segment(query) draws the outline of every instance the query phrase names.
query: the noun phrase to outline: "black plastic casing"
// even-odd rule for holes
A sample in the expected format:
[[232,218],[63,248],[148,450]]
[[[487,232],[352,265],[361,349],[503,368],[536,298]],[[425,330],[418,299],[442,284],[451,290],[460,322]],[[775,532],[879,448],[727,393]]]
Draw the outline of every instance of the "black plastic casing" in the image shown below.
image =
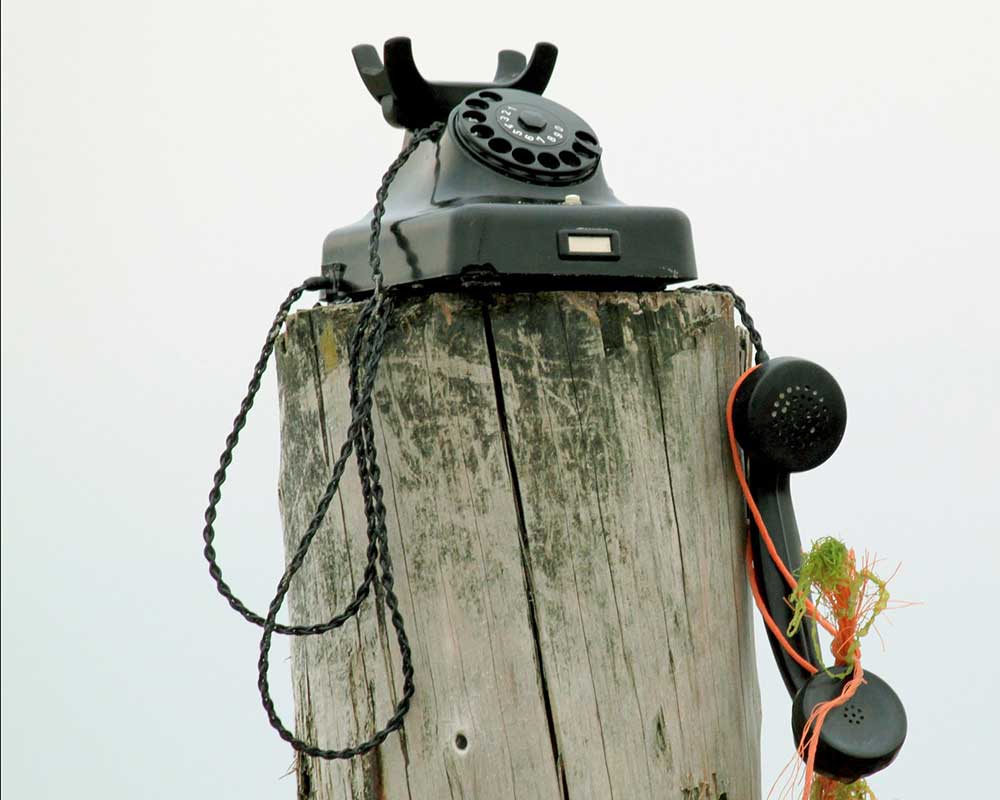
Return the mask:
[[[438,141],[423,141],[399,172],[389,191],[379,250],[386,285],[412,291],[447,291],[486,279],[494,288],[511,291],[556,288],[652,290],[697,277],[690,223],[682,212],[667,208],[625,206],[608,187],[600,163],[587,178],[571,184],[547,185],[508,175],[474,157],[457,138],[454,119],[461,109],[456,108]],[[368,254],[371,214],[356,223],[329,233],[323,245],[324,272],[339,278],[339,294],[353,296],[372,290]],[[569,234],[613,235],[618,252],[588,256],[566,253],[565,242]]]

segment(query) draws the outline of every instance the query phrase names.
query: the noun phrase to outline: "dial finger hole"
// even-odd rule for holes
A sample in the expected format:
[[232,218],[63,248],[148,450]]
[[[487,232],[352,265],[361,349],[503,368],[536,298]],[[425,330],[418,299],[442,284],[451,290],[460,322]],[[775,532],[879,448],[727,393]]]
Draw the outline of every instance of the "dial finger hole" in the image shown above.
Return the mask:
[[526,165],[533,163],[535,160],[534,154],[528,149],[519,147],[514,149],[511,154],[514,159],[520,163]]
[[559,156],[561,161],[568,166],[573,167],[579,167],[581,163],[579,157],[572,152],[567,150],[565,150],[560,152]]
[[559,159],[553,154],[549,152],[543,152],[538,155],[537,159],[539,164],[548,169],[558,169],[560,165]]

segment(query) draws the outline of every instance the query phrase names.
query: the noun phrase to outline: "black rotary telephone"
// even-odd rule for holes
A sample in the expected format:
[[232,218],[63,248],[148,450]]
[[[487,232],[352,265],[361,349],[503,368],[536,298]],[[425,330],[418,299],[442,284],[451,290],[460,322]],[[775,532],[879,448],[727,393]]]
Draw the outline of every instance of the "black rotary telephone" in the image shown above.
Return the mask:
[[[371,750],[401,725],[415,687],[403,622],[395,606],[384,521],[377,507],[368,509],[370,543],[367,576],[345,611],[324,624],[283,626],[275,622],[289,585],[321,523],[353,447],[363,485],[377,490],[378,471],[365,440],[370,430],[371,394],[393,298],[399,294],[455,290],[528,291],[557,288],[652,291],[697,277],[690,226],[684,214],[674,209],[626,206],[609,189],[601,168],[602,150],[597,134],[580,116],[543,96],[558,54],[553,44],[537,44],[530,60],[517,51],[501,50],[494,80],[487,83],[431,83],[419,75],[407,37],[385,42],[382,59],[370,44],[354,47],[353,56],[362,80],[390,124],[406,130],[402,151],[383,178],[373,212],[356,224],[330,232],[323,245],[322,277],[308,279],[290,292],[275,318],[217,471],[205,516],[205,555],[219,591],[244,618],[264,629],[258,665],[260,694],[272,725],[296,750],[323,758],[349,758]],[[326,302],[366,299],[351,347],[351,427],[327,489],[282,578],[266,618],[248,610],[223,580],[213,546],[216,509],[232,454],[278,335],[293,303],[306,291],[321,291]],[[342,750],[324,750],[296,739],[276,715],[266,679],[271,634],[312,635],[332,630],[356,613],[375,578],[378,559],[403,658],[404,693],[388,723],[368,741]],[[756,508],[778,556],[792,572],[801,564],[801,546],[789,489],[789,475],[821,464],[839,444],[847,421],[843,394],[829,373],[811,362],[789,358],[768,359],[742,300],[726,286],[701,287],[729,291],[757,350],[758,367],[735,386],[730,420],[747,462],[748,503]],[[847,782],[887,767],[899,751],[906,733],[906,716],[898,697],[883,680],[866,672],[866,681],[842,715],[835,714],[824,723],[815,766],[819,772]],[[776,662],[793,701],[793,728],[797,741],[814,706],[837,695],[841,682],[823,669],[814,645],[813,621],[808,618],[789,644],[815,674],[790,657],[773,632],[769,632]],[[758,593],[783,636],[791,617],[788,581],[762,543],[760,525],[750,523]]]
[[[493,83],[427,83],[417,70],[408,38],[394,38],[384,43],[384,63],[371,45],[359,45],[352,51],[361,77],[390,124],[410,130],[442,125],[440,135],[421,144],[397,174],[385,206],[383,224],[387,230],[379,251],[385,283],[399,291],[446,290],[484,283],[503,289],[536,290],[566,286],[570,280],[579,288],[654,289],[696,277],[691,228],[685,215],[673,209],[626,206],[608,188],[601,166],[602,149],[595,131],[574,112],[542,96],[554,67],[557,50],[552,44],[537,44],[530,61],[517,51],[501,51]],[[369,256],[371,215],[353,225],[331,232],[323,244],[323,272],[336,281],[336,292],[353,296],[372,290]]]

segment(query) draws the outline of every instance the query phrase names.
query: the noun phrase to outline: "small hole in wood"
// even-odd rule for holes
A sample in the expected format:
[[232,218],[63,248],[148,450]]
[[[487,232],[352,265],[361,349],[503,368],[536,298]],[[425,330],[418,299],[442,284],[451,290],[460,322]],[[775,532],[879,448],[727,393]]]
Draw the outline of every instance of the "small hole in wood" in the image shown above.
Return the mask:
[[455,737],[455,746],[457,750],[461,751],[465,751],[468,747],[468,740],[466,736],[462,733],[458,733]]

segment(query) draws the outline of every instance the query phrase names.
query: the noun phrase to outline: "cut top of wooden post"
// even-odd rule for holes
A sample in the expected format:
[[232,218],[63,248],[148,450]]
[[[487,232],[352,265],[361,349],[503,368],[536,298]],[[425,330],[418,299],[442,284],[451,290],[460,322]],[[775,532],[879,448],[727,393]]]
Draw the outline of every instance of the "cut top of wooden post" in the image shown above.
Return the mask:
[[[370,755],[350,763],[298,759],[299,796],[314,798],[441,798],[581,800],[585,798],[755,798],[759,796],[759,709],[748,595],[741,562],[746,519],[729,461],[723,416],[726,394],[748,359],[727,296],[711,293],[602,294],[570,292],[497,296],[491,304],[468,296],[440,295],[409,299],[395,312],[376,387],[376,424],[398,593],[414,652],[417,694],[403,731]],[[348,424],[346,350],[358,307],[334,305],[295,314],[278,349],[282,428],[281,497],[288,549],[296,544],[322,490]],[[358,623],[337,633],[292,642],[297,733],[325,747],[341,747],[368,737],[390,712],[401,686],[395,640],[377,599],[366,603]],[[349,474],[288,598],[294,623],[321,621],[340,610],[361,578],[367,541],[358,478]]]

